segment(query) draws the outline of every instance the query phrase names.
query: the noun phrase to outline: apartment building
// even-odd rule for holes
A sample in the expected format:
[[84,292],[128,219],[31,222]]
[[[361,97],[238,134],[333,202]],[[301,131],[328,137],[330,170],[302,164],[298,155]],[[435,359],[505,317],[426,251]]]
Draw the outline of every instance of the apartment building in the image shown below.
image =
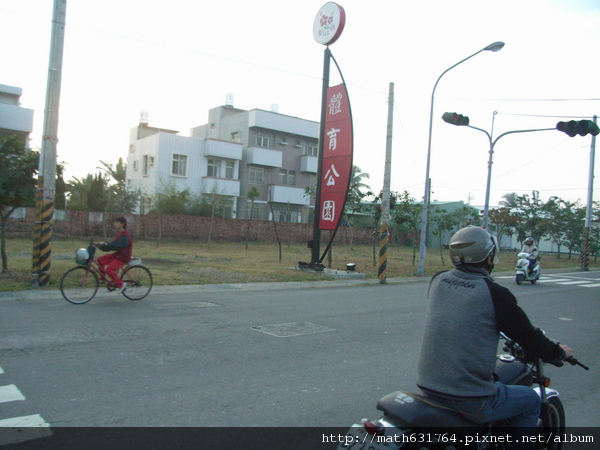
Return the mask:
[[20,100],[22,93],[22,88],[0,84],[0,134],[16,134],[24,137],[26,142],[26,146],[28,146],[29,136],[33,129],[33,110],[21,107]]
[[145,119],[132,130],[127,165],[127,182],[129,187],[142,190],[149,200],[161,184],[173,183],[179,191],[188,188],[195,194],[217,194],[228,203],[228,216],[234,218],[250,218],[252,200],[246,195],[254,186],[259,195],[253,201],[252,215],[253,219],[298,222],[312,222],[314,206],[313,193],[316,181],[319,123],[260,109],[244,110],[226,104],[210,110],[207,123],[192,129],[189,137],[180,136],[177,131],[150,127]]

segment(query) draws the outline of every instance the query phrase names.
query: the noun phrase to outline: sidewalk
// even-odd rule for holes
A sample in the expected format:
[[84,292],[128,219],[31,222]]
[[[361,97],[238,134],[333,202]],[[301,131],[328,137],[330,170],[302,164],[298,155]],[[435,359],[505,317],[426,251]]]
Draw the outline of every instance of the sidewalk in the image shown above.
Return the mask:
[[[160,295],[200,293],[230,291],[239,291],[239,292],[300,289],[315,289],[380,284],[378,279],[356,278],[350,273],[348,279],[341,276],[337,279],[318,281],[274,282],[242,283],[194,285],[154,286],[150,295]],[[22,299],[32,300],[41,299],[63,299],[59,288],[51,289],[34,289],[11,292],[0,292],[0,301]],[[407,277],[389,278],[385,281],[387,285],[405,284],[430,281],[431,276],[419,277]],[[564,273],[574,273],[578,270],[570,269],[549,269],[543,272],[547,274]],[[513,275],[513,271],[494,273],[491,276],[508,276]],[[98,295],[109,294],[101,285],[98,291]]]

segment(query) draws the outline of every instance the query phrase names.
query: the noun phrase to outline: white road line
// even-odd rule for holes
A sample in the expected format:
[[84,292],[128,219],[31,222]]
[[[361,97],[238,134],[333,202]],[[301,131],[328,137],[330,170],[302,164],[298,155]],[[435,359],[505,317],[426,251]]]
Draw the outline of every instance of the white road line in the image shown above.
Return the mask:
[[14,401],[25,400],[25,397],[14,384],[10,385],[0,386],[0,403],[9,402]]
[[557,279],[549,278],[545,278],[538,280],[539,283],[543,283],[560,282],[569,281],[572,279],[566,278],[555,278]]
[[582,287],[600,287],[600,283],[596,283],[594,284],[590,284],[582,285]]
[[49,436],[53,434],[48,423],[38,414],[34,415],[18,417],[0,420],[0,446],[22,442]]
[[588,281],[584,281],[580,280],[578,281],[559,282],[556,284],[565,285],[582,285],[591,283]]
[[0,365],[0,374],[4,374],[4,371]]

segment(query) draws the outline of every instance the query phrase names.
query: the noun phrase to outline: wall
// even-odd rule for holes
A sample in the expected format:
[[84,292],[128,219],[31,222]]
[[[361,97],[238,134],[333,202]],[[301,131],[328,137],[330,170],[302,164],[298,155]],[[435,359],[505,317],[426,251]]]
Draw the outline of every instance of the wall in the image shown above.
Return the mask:
[[[211,240],[232,242],[249,240],[263,242],[276,242],[274,231],[274,223],[277,228],[277,232],[282,243],[305,243],[312,238],[313,224],[291,223],[237,219],[222,219],[216,218],[213,224]],[[211,218],[209,217],[178,215],[148,214],[146,215],[127,215],[128,228],[134,238],[147,240],[168,239],[179,239],[208,240]],[[104,222],[94,221],[103,214],[83,211],[66,210],[64,220],[55,220],[53,226],[53,238],[104,239],[104,229],[110,239],[113,235],[111,220],[119,215],[110,213]],[[7,225],[7,237],[32,238],[35,214],[33,208],[26,208],[25,218],[20,219],[10,218]],[[370,228],[356,228],[340,227],[335,239],[336,243],[372,244],[372,237]],[[326,242],[330,236],[329,231],[322,231],[322,242]]]

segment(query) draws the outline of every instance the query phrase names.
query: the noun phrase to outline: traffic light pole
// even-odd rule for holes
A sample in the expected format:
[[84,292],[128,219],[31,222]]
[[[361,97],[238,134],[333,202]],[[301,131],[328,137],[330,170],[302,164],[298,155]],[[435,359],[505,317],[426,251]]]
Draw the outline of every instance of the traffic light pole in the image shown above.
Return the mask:
[[[592,139],[590,149],[590,166],[589,171],[588,192],[586,212],[584,234],[584,239],[580,264],[580,269],[583,271],[589,271],[589,265],[590,243],[590,237],[592,218],[594,173],[595,159],[595,153],[596,135],[592,133]],[[597,124],[597,116],[593,116],[593,123]]]
[[494,148],[499,139],[507,135],[521,133],[525,133],[543,131],[555,131],[555,128],[535,129],[509,131],[501,134],[494,140],[489,132],[483,129],[469,125],[467,127],[483,132],[487,137],[490,145],[489,149],[488,168],[485,199],[484,212],[482,222],[482,228],[487,229],[489,228],[489,207],[492,169]]

